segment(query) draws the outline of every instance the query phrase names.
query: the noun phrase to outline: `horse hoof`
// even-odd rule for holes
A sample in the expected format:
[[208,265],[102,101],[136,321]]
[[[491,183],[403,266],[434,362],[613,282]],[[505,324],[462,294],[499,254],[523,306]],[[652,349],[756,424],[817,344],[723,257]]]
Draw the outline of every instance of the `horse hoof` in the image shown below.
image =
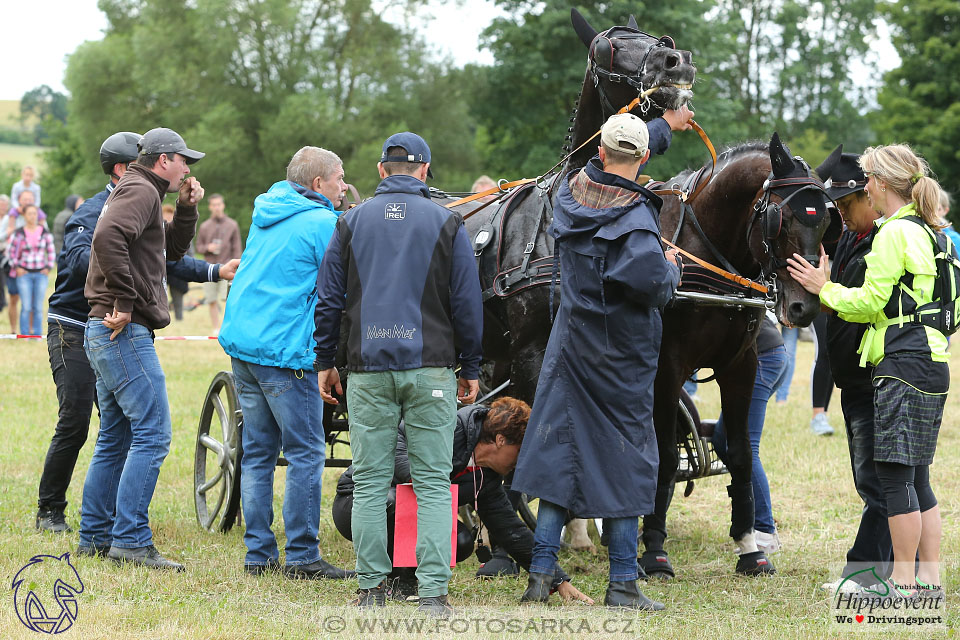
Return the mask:
[[675,577],[675,573],[667,553],[662,550],[657,551],[653,550],[649,550],[644,552],[638,560],[640,569],[650,578],[654,578],[668,580]]
[[763,551],[741,554],[736,566],[736,573],[749,576],[759,576],[776,574],[776,570],[772,562],[767,557]]

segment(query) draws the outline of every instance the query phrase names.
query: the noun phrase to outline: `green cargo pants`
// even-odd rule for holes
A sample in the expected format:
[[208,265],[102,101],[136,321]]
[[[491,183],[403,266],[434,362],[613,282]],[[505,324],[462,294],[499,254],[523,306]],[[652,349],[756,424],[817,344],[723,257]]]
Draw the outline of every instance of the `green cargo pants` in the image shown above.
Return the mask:
[[411,476],[418,504],[416,557],[418,561],[417,575],[420,597],[446,595],[450,576],[452,514],[450,500],[453,437],[456,421],[456,379],[452,369],[431,367],[403,371],[351,372],[348,379],[347,396],[355,485],[351,524],[360,589],[375,588],[393,568],[387,549],[386,502],[393,475],[398,428],[401,418],[405,421]]

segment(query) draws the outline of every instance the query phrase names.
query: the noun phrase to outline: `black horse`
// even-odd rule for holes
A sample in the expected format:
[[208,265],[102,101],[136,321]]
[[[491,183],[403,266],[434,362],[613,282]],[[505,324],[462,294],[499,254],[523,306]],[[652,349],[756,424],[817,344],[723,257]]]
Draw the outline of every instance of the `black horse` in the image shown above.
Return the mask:
[[[555,306],[550,303],[553,272],[553,239],[545,232],[552,219],[552,197],[559,185],[558,176],[583,166],[596,152],[596,139],[569,157],[561,173],[541,178],[536,184],[517,189],[495,206],[489,206],[468,217],[465,223],[470,237],[475,239],[482,287],[485,293],[484,318],[484,356],[489,363],[484,380],[491,388],[509,379],[507,393],[532,404]],[[608,117],[645,91],[649,95],[634,111],[648,121],[663,114],[665,110],[678,108],[691,98],[695,73],[690,52],[677,50],[671,37],[656,38],[639,30],[632,15],[627,26],[616,26],[598,34],[574,8],[571,13],[574,29],[589,51],[588,64],[565,150],[577,148],[597,132]],[[465,216],[475,210],[477,204],[470,203],[455,208]],[[553,294],[559,295],[558,285]]]

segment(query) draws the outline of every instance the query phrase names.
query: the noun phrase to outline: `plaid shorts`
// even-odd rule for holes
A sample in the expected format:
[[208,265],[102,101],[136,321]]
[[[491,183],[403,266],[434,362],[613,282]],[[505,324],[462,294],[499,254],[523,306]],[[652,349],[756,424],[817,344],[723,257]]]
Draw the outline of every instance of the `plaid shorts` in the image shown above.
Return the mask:
[[932,463],[947,395],[925,393],[898,379],[887,377],[877,377],[874,381],[875,428],[874,439],[874,460],[911,466],[928,465]]

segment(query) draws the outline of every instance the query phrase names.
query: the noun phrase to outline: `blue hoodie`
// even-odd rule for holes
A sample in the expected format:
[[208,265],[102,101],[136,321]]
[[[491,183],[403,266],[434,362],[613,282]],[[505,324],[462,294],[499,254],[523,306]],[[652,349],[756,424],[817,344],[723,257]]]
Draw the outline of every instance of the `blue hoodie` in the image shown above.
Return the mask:
[[224,322],[219,334],[219,342],[228,355],[250,363],[283,368],[311,370],[314,361],[313,312],[318,299],[316,284],[320,264],[339,215],[326,197],[290,181],[280,181],[256,198],[250,231],[226,305]]

